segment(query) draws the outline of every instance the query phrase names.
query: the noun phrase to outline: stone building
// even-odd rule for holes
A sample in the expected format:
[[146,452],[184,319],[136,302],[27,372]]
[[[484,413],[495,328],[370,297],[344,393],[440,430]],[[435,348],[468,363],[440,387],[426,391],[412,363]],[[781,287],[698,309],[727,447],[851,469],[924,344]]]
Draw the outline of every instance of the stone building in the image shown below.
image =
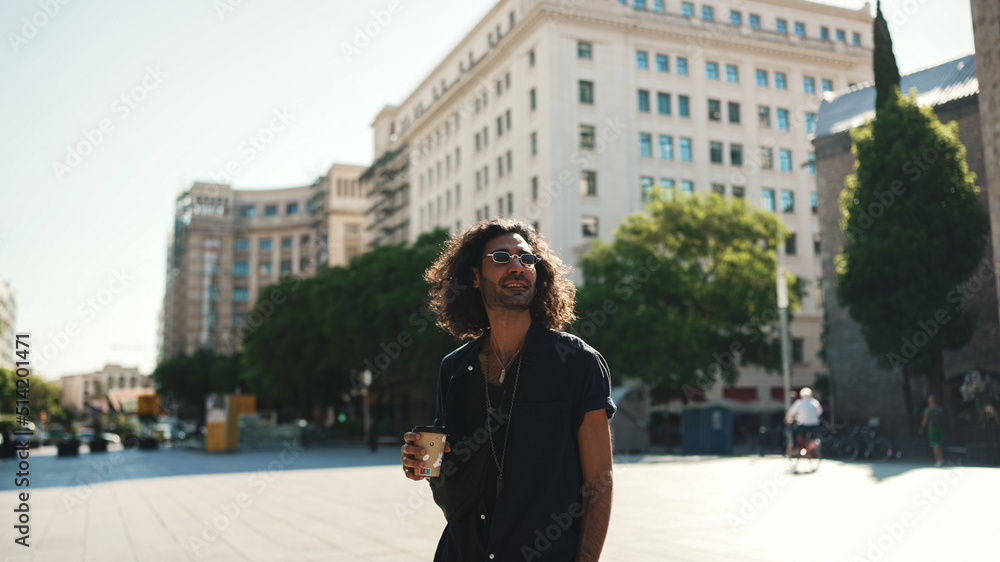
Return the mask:
[[125,367],[114,364],[108,364],[102,370],[86,374],[62,376],[53,383],[62,388],[61,404],[66,408],[78,414],[84,414],[90,406],[99,410],[106,411],[107,405],[106,398],[112,393],[123,389],[138,392],[155,392],[155,385],[153,379],[146,375],[140,373],[136,367]]
[[[874,116],[874,85],[865,85],[838,92],[823,102],[820,108],[815,144],[820,226],[823,238],[822,259],[825,294],[825,323],[827,359],[838,421],[864,422],[873,416],[879,417],[880,431],[900,444],[917,435],[917,427],[906,419],[901,373],[879,369],[862,336],[858,324],[850,318],[847,310],[838,305],[835,295],[834,258],[846,240],[839,226],[840,217],[838,199],[846,177],[854,172],[855,159],[851,152],[850,129],[862,125]],[[975,56],[968,56],[901,77],[902,92],[918,91],[918,104],[933,107],[941,122],[957,121],[959,128],[959,140],[966,146],[968,167],[977,175],[977,185],[983,187],[978,200],[988,207],[990,194],[983,183],[988,171],[980,124],[990,120],[982,115]],[[972,341],[965,348],[944,354],[945,388],[944,406],[956,416],[968,407],[962,400],[960,389],[968,373],[978,371],[985,377],[1000,377],[1000,326],[998,322],[993,244],[989,244],[983,262],[966,285],[968,297],[962,308],[977,315],[978,322]],[[919,412],[928,394],[923,379],[913,377],[913,403]],[[969,440],[958,421],[954,421],[946,438],[952,444]],[[927,450],[914,442],[919,451]]]

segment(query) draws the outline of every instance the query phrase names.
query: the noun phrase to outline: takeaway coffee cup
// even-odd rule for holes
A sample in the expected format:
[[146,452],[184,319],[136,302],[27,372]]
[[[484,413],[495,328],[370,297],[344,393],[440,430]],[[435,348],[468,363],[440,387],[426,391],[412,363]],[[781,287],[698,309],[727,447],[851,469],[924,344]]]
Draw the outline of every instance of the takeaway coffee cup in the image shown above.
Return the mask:
[[440,469],[445,451],[445,446],[447,435],[445,426],[415,426],[412,431],[420,434],[420,438],[413,443],[427,451],[426,455],[421,459],[425,464],[424,468],[414,468],[414,474],[419,476],[438,477],[440,473]]

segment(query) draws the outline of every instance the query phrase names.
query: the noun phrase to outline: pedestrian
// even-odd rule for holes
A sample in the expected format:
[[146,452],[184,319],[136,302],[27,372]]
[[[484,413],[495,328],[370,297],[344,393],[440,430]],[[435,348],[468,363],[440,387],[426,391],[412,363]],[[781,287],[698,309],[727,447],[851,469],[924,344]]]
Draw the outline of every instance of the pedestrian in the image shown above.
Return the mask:
[[[602,355],[578,338],[558,330],[574,319],[575,286],[566,276],[568,269],[530,224],[501,218],[477,223],[450,240],[424,276],[431,285],[431,307],[441,327],[460,339],[474,339],[443,358],[438,379],[435,425],[446,426],[448,441],[440,477],[430,479],[435,501],[442,509],[447,521],[435,554],[434,561],[543,560],[599,560],[610,517],[613,480],[609,420],[617,408],[610,397],[610,371]],[[422,481],[413,468],[423,466],[424,450],[412,444],[420,435],[407,432],[401,461],[407,478]]]
[[925,409],[919,432],[922,436],[926,427],[927,432],[928,442],[933,451],[935,459],[935,466],[940,467],[943,465],[943,454],[942,445],[944,412],[942,407],[936,404],[934,395],[929,395],[927,399],[928,406]]

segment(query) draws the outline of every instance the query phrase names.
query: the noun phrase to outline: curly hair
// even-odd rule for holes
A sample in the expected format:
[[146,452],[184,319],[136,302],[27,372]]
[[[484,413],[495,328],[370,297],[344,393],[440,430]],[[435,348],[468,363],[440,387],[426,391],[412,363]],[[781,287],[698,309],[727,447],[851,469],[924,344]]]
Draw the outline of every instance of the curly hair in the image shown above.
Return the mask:
[[424,274],[424,279],[431,284],[429,309],[437,316],[437,324],[457,338],[466,339],[481,336],[489,326],[489,320],[479,290],[473,287],[473,269],[480,269],[487,241],[505,234],[520,234],[541,259],[536,266],[536,292],[530,308],[531,318],[554,330],[559,330],[576,318],[574,311],[576,287],[567,277],[570,267],[564,264],[534,228],[524,222],[506,218],[496,218],[475,223],[463,233],[450,239],[444,244],[442,252]]

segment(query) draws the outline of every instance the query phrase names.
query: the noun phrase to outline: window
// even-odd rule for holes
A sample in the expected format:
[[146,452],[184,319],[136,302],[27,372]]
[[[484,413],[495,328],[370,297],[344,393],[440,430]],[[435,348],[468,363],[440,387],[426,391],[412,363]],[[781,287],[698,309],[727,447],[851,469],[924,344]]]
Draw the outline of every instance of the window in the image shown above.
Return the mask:
[[693,181],[689,180],[681,180],[681,192],[688,195],[692,195],[694,190]]
[[768,87],[768,74],[766,70],[757,69],[755,73],[756,81],[756,85],[759,87]]
[[645,90],[638,90],[638,108],[639,112],[650,112],[650,100],[649,91]]
[[594,216],[583,216],[581,219],[582,236],[586,238],[598,237],[598,217]]
[[293,246],[293,238],[291,237],[283,237],[282,240],[282,249],[291,249]]
[[[483,143],[484,147],[488,146],[488,127],[484,127],[482,131]],[[430,179],[429,178],[428,183],[430,183]]]
[[288,203],[286,206],[286,215],[294,215],[298,213],[299,209],[299,203]]
[[836,29],[836,39],[837,41],[842,43],[846,43],[846,34],[844,30],[842,30],[838,29],[837,31]]
[[788,112],[786,109],[778,108],[777,111],[777,129],[785,131],[789,130],[789,125]]
[[577,54],[579,59],[592,59],[592,44],[588,42],[579,41],[577,47]]
[[726,65],[726,78],[727,82],[732,83],[738,83],[739,79],[738,68],[733,65]]
[[496,93],[498,97],[502,95],[503,87],[503,82],[499,80],[498,80],[496,84]]
[[497,176],[498,178],[502,178],[504,174],[503,157],[501,156],[497,158]]
[[680,117],[690,117],[690,110],[689,97],[681,94],[678,98],[678,111]]
[[498,137],[502,136],[503,132],[503,117],[497,117],[496,121],[497,127],[497,137]]
[[713,121],[717,121],[721,120],[721,102],[718,100],[709,99],[707,102],[708,114],[708,118]]
[[760,29],[760,16],[755,14],[749,14],[749,24],[751,28],[756,30]]
[[792,166],[791,151],[787,149],[779,149],[779,163],[780,171],[785,172],[792,172]]
[[529,107],[532,112],[537,108],[536,101],[536,91],[534,88],[529,91]]
[[580,103],[589,104],[594,104],[594,86],[593,82],[580,80],[579,83],[579,99]]
[[634,0],[634,8],[638,10],[639,9],[645,10],[646,8],[646,0]]
[[250,241],[247,239],[235,239],[235,251],[249,251],[250,247]]
[[736,102],[728,102],[728,114],[729,122],[735,124],[739,124],[741,120],[740,117],[740,104]]
[[488,187],[489,185],[489,168],[490,167],[486,166],[483,169],[483,183],[484,187]]
[[636,51],[636,68],[642,70],[648,70],[649,66],[648,61],[648,53],[645,51]]
[[860,46],[861,44],[861,37],[859,33],[854,32],[853,34],[852,32],[852,44],[855,46]]
[[785,244],[785,255],[797,255],[797,237],[795,233],[790,233],[786,239]]
[[664,12],[665,10],[665,4],[664,0],[654,0],[653,6],[653,10],[656,12]]
[[694,16],[694,7],[693,3],[689,2],[681,2],[681,12],[683,17],[690,18]]
[[658,113],[662,115],[671,115],[671,99],[670,94],[666,93],[658,92],[657,97]]
[[512,170],[512,153],[511,151],[507,151],[506,156],[506,164],[507,172],[511,172]]
[[764,128],[771,128],[770,108],[765,106],[759,106],[758,113],[759,121],[759,125]]
[[714,21],[714,11],[713,7],[709,6],[702,6],[701,16],[702,20],[707,21]]
[[482,186],[482,176],[481,171],[477,170],[476,173],[476,187],[477,191],[481,190]]
[[815,132],[816,122],[817,117],[816,113],[811,112],[807,112],[804,114],[805,118],[805,123],[807,135]]
[[775,210],[774,189],[764,188],[762,191],[762,207],[767,211],[774,212]]
[[233,301],[240,302],[245,302],[249,301],[249,292],[248,288],[238,287],[233,288]]
[[769,147],[761,147],[760,165],[761,169],[773,169],[773,149]]
[[782,19],[778,18],[780,19],[776,19],[776,32],[784,34],[787,34],[787,20]]
[[272,262],[262,262],[260,265],[260,270],[262,275],[268,276],[272,275]]
[[717,194],[723,196],[725,195],[725,185],[723,184],[713,183],[711,187],[712,187],[712,191]]
[[825,299],[824,292],[824,286],[822,278],[816,278],[816,301],[818,307],[823,308]]
[[806,166],[809,174],[811,175],[815,175],[815,152],[809,152],[807,158],[807,162]]
[[733,197],[742,199],[745,198],[745,187],[741,186],[732,186]]
[[655,54],[655,66],[657,72],[669,72],[669,60],[667,55],[661,54]]
[[232,316],[232,325],[235,327],[241,326],[242,324],[243,317],[242,313],[233,313]]
[[731,165],[737,166],[741,166],[743,163],[743,148],[741,144],[730,144],[730,161]]
[[531,155],[537,155],[538,152],[537,147],[537,132],[532,132],[530,136],[530,145]]
[[213,284],[211,284],[209,288],[209,300],[212,301],[216,301],[217,299],[217,295],[218,289],[217,285]]
[[805,24],[801,22],[794,22],[794,34],[800,37],[805,37]]
[[790,190],[781,190],[781,207],[783,212],[790,213],[794,212],[794,192]]
[[[477,132],[475,135],[475,144],[476,152],[479,152],[481,149],[481,140],[480,133]],[[421,176],[421,181],[422,179],[423,181],[423,176]],[[422,181],[421,182],[421,187],[422,185]]]
[[537,201],[538,197],[538,177],[536,176],[531,178],[531,193],[532,201]]
[[810,94],[815,93],[815,80],[813,77],[809,77],[805,76],[807,77],[803,77],[803,91]]
[[291,273],[292,269],[291,264],[291,260],[282,260],[280,264],[280,273],[283,275]]
[[792,343],[792,361],[797,364],[800,364],[804,362],[804,354],[803,350],[804,342],[803,338],[793,338]]
[[729,23],[734,26],[742,26],[742,13],[738,11],[732,10],[729,16]]
[[710,141],[710,162],[714,164],[723,164],[723,142]]
[[580,184],[581,195],[586,196],[597,196],[597,172],[588,170],[581,171]]
[[270,251],[272,248],[272,239],[261,239],[259,243],[259,249],[262,251]]
[[820,31],[820,36],[821,40],[828,41],[830,38],[829,32],[829,28],[824,26],[821,26]]
[[821,255],[821,235],[818,233],[814,233],[813,238],[813,242],[814,242],[813,246],[815,255]]
[[818,193],[813,191],[810,195],[810,201],[811,211],[814,215],[818,213]]
[[686,137],[681,137],[679,140],[680,156],[680,160],[684,162],[691,162],[692,160],[691,139]]
[[822,92],[828,92],[833,91],[832,81],[827,79],[822,79],[821,82],[821,86]]
[[535,51],[531,50],[528,57],[529,61],[529,67],[533,67],[535,64]]
[[658,139],[660,159],[669,160],[673,160],[673,137],[668,135],[659,135]]
[[710,80],[719,80],[719,74],[718,63],[714,62],[706,62],[706,78]]
[[787,75],[782,72],[774,72],[774,78],[775,88],[779,90],[787,90]]
[[677,74],[684,76],[688,75],[688,62],[687,58],[683,57],[676,57],[676,62]]
[[256,216],[256,207],[253,205],[241,205],[240,208],[240,216],[244,218],[252,218]]
[[266,217],[270,217],[277,216],[278,212],[277,205],[266,205],[264,215]]
[[595,145],[595,127],[591,125],[584,125],[580,124],[580,148],[589,149],[593,149]]
[[648,158],[652,156],[651,133],[639,133],[639,143],[640,157]]

